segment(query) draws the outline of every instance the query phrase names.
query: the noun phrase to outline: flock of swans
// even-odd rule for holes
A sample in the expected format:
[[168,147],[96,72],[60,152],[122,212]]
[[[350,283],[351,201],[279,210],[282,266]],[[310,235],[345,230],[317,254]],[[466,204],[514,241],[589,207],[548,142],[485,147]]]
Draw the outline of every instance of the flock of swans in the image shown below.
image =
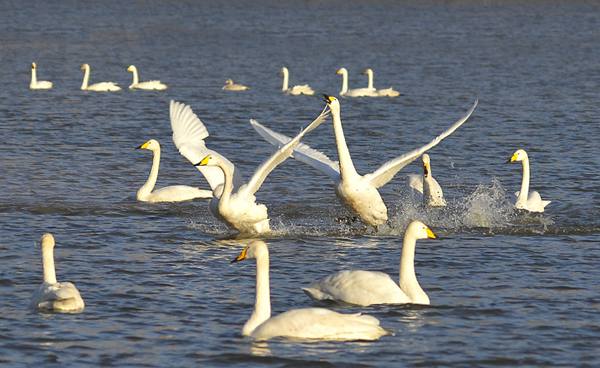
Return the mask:
[[[159,169],[161,149],[158,140],[151,139],[136,148],[153,151],[153,160],[148,181],[137,191],[136,200],[153,203],[208,199],[210,212],[230,228],[240,233],[260,236],[270,232],[269,217],[266,205],[257,203],[256,194],[270,173],[290,156],[320,171],[333,181],[336,194],[345,207],[367,225],[377,228],[388,220],[387,208],[378,190],[393,179],[400,170],[421,156],[424,174],[410,177],[409,185],[422,193],[424,206],[439,207],[446,205],[441,185],[432,176],[430,156],[426,152],[453,133],[468,120],[478,105],[477,99],[464,115],[429,143],[391,159],[372,172],[361,176],[356,170],[345,139],[341,118],[341,103],[336,97],[324,95],[326,107],[294,137],[288,137],[264,126],[255,120],[250,120],[250,124],[264,139],[275,147],[274,153],[258,166],[248,181],[244,181],[233,163],[220,153],[207,147],[205,142],[209,136],[208,129],[188,105],[174,101],[170,101],[170,122],[173,133],[172,138],[179,151],[205,178],[211,189],[180,185],[154,189]],[[262,239],[250,242],[231,263],[255,258],[256,270],[255,305],[250,317],[242,328],[242,335],[262,340],[278,337],[306,339],[347,340],[375,340],[389,333],[375,317],[359,314],[345,314],[322,308],[294,309],[271,317],[269,274],[269,253],[267,245]],[[432,230],[422,222],[414,220],[407,226],[403,240],[398,283],[385,273],[360,270],[342,270],[315,282],[302,289],[311,299],[336,301],[360,306],[408,303],[430,305],[430,299],[417,280],[414,267],[416,241],[422,239],[437,239]],[[55,243],[52,234],[44,234],[41,239],[43,274],[43,283],[33,295],[32,306],[39,310],[70,313],[83,311],[85,304],[77,288],[70,282],[57,283],[53,254]],[[542,212],[551,201],[544,201],[536,191],[529,191],[529,160],[526,152],[519,148],[507,162],[522,162],[523,178],[514,208],[534,212]],[[322,153],[300,142],[305,135],[318,128],[331,115],[338,161],[334,161]],[[284,90],[291,94],[312,92],[308,85],[288,87],[288,70],[283,68]],[[359,90],[348,90],[344,80],[344,92],[349,96]],[[85,85],[89,76],[89,66],[84,65]],[[129,67],[134,74],[134,82],[138,83],[135,67]],[[35,81],[38,85],[47,87],[49,82]],[[347,72],[342,68],[339,72],[346,78]],[[110,88],[108,83],[98,88]]]

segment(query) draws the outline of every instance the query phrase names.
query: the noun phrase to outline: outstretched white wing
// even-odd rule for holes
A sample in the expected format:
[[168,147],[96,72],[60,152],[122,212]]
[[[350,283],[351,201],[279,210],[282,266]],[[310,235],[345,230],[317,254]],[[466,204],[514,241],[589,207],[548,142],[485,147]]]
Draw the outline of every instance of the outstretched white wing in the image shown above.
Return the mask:
[[[299,143],[292,153],[292,157],[324,173],[334,180],[337,181],[340,175],[338,162],[331,159],[321,152],[316,150],[305,144]],[[282,134],[274,131],[262,125],[254,119],[250,120],[253,127],[265,140],[274,145],[280,147],[287,143],[292,139]]]
[[[192,110],[190,107],[182,103],[171,100],[170,105],[170,119],[173,132],[173,140],[181,155],[193,164],[200,162],[209,153],[218,157],[233,166],[229,160],[217,152],[207,148],[204,141],[209,135],[208,131],[202,122]],[[224,183],[224,175],[221,169],[215,166],[197,166],[197,168],[204,176],[213,190]],[[238,182],[237,175],[234,175],[234,185]],[[236,169],[235,174],[238,174]]]
[[478,100],[477,100],[465,115],[458,120],[449,128],[430,142],[423,146],[400,156],[385,163],[378,169],[375,172],[365,175],[366,179],[370,180],[371,184],[377,188],[381,187],[390,181],[398,171],[416,159],[424,153],[438,144],[445,138],[451,134],[468,120],[478,104]]
[[317,118],[313,121],[297,135],[293,139],[289,140],[274,153],[264,162],[259,166],[246,186],[246,190],[248,190],[250,194],[255,194],[271,171],[290,156],[304,135],[316,128],[326,119],[329,114],[329,110],[326,107]]

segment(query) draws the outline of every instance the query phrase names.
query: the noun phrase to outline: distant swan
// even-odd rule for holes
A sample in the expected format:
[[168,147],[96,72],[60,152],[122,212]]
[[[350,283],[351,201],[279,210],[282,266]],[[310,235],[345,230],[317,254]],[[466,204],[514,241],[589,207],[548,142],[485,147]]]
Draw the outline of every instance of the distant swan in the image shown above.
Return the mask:
[[44,311],[48,311],[68,313],[74,313],[83,311],[85,304],[74,284],[67,282],[57,283],[55,269],[53,252],[55,244],[54,238],[50,233],[46,233],[41,238],[41,242],[43,266],[43,282],[35,292],[32,297],[31,304],[32,308]]
[[433,178],[431,170],[430,158],[428,154],[422,154],[423,168],[423,175],[409,175],[409,186],[423,194],[423,201],[426,206],[437,207],[443,207],[447,205],[443,195],[443,190],[435,178]]
[[528,155],[525,150],[521,149],[515,151],[507,163],[511,163],[520,161],[522,162],[523,172],[522,182],[520,191],[515,193],[517,197],[515,208],[522,209],[532,212],[544,212],[544,208],[552,201],[542,200],[541,195],[536,191],[529,192],[530,171]]
[[389,333],[379,326],[379,322],[375,317],[359,314],[343,314],[323,308],[311,308],[293,309],[271,318],[271,309],[269,277],[269,251],[265,242],[257,240],[250,243],[231,263],[249,259],[256,259],[256,290],[254,310],[242,330],[242,335],[251,337],[260,341],[278,337],[300,339],[336,340],[340,341],[359,340],[376,340]]
[[373,70],[369,68],[368,68],[364,70],[363,74],[367,75],[368,79],[368,87],[366,88],[370,89],[375,90],[378,96],[385,97],[396,97],[400,95],[400,92],[399,92],[395,90],[391,87],[384,89],[375,89],[374,86],[374,81],[373,83],[374,75]]
[[225,85],[221,88],[224,90],[233,91],[244,91],[249,89],[249,87],[241,84],[238,84],[234,83],[232,79],[228,79],[225,81]]
[[281,75],[283,76],[282,91],[287,94],[294,95],[314,95],[314,91],[308,84],[300,85],[296,85],[288,89],[289,79],[289,72],[287,67],[281,67]]
[[32,62],[31,67],[31,74],[30,89],[35,90],[47,89],[51,89],[53,87],[53,83],[49,81],[38,81],[37,78],[37,66],[35,62]]
[[374,88],[368,88],[348,89],[348,72],[346,68],[342,67],[336,71],[336,75],[337,74],[342,76],[342,87],[339,94],[342,96],[353,97],[376,97],[377,93]]
[[[375,171],[365,175],[358,174],[354,166],[344,135],[341,119],[341,109],[339,100],[331,96],[324,96],[332,113],[334,131],[339,159],[339,163],[330,159],[324,154],[304,144],[300,144],[294,151],[293,156],[294,158],[307,164],[329,176],[334,182],[336,194],[343,204],[357,215],[364,223],[376,227],[387,222],[387,209],[377,189],[388,183],[400,170],[430,149],[434,147],[460,127],[471,115],[478,104],[477,100],[465,115],[458,120],[441,134],[427,144],[386,162]],[[288,137],[265,127],[253,121],[253,127],[263,138],[272,144],[278,146],[289,141]]]
[[137,192],[136,197],[138,201],[155,203],[162,202],[177,202],[190,200],[200,198],[212,198],[212,191],[208,190],[204,190],[194,187],[182,185],[176,185],[161,188],[153,191],[157,180],[160,162],[161,150],[159,142],[152,139],[137,147],[137,149],[146,149],[153,152],[153,162],[149,177],[146,182]]
[[399,284],[395,283],[388,274],[380,272],[357,270],[340,271],[324,278],[303,289],[308,296],[316,300],[333,300],[363,306],[375,304],[400,304],[407,303],[429,305],[430,301],[417,280],[414,268],[414,262],[416,239],[436,238],[435,234],[424,224],[419,221],[413,221],[408,226],[404,236],[399,271]]
[[89,64],[81,64],[81,70],[84,71],[84,75],[81,87],[81,90],[94,91],[104,92],[105,91],[120,91],[121,89],[116,83],[112,82],[103,82],[97,83],[90,85],[88,85],[90,73],[90,68]]
[[158,80],[154,80],[142,82],[139,82],[139,79],[137,67],[131,64],[127,69],[127,71],[133,73],[133,78],[132,83],[129,87],[129,89],[153,90],[163,90],[167,89],[167,85],[163,84]]

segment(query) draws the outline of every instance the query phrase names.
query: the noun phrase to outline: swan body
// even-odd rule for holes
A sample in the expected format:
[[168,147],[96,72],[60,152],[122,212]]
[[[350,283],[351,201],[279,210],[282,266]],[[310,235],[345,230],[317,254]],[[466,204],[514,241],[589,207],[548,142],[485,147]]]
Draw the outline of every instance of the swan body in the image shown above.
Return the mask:
[[295,85],[290,88],[289,86],[289,72],[287,67],[281,67],[281,75],[283,76],[282,91],[287,94],[294,95],[314,95],[314,91],[308,84],[300,85]]
[[142,82],[139,82],[139,77],[137,67],[131,64],[127,69],[127,71],[132,73],[133,75],[132,83],[129,85],[129,89],[153,90],[167,90],[167,85],[163,83],[158,80],[154,80]]
[[432,175],[431,169],[430,158],[428,154],[422,154],[423,170],[423,175],[409,175],[409,185],[414,189],[423,194],[423,201],[424,205],[432,207],[443,207],[447,205],[443,195],[443,191],[440,185]]
[[32,62],[31,67],[31,74],[30,89],[35,90],[37,90],[52,89],[53,85],[53,83],[49,81],[38,81],[37,78],[37,66],[35,62]]
[[177,202],[191,200],[199,198],[212,198],[212,191],[208,190],[204,190],[194,187],[182,185],[177,185],[165,187],[153,191],[157,180],[159,168],[161,151],[160,145],[158,141],[152,139],[137,147],[137,149],[146,149],[153,152],[153,162],[149,177],[145,184],[137,191],[136,197],[138,201],[155,203],[162,202]]
[[80,86],[81,90],[102,92],[111,91],[120,91],[121,89],[116,83],[112,82],[101,82],[90,85],[89,84],[90,68],[89,64],[81,64],[81,70],[84,71],[84,75],[81,87]]
[[248,259],[256,259],[256,293],[254,310],[242,330],[242,335],[251,337],[260,341],[278,337],[297,339],[311,339],[344,341],[355,340],[375,340],[389,333],[379,326],[379,321],[372,316],[357,314],[343,314],[322,308],[310,308],[294,309],[271,317],[270,291],[269,280],[269,254],[267,245],[263,241],[257,240],[250,243],[232,262],[236,262]]
[[225,81],[225,85],[221,88],[224,90],[233,91],[244,91],[249,89],[249,87],[241,84],[234,83],[232,79],[228,79]]
[[[309,165],[330,177],[334,182],[336,194],[343,204],[358,216],[364,223],[377,227],[387,221],[387,209],[379,193],[378,189],[386,184],[404,167],[435,146],[466,122],[476,108],[478,102],[476,101],[467,113],[441,134],[427,144],[386,162],[375,171],[365,175],[358,174],[353,164],[345,139],[342,126],[339,100],[331,96],[326,96],[326,100],[331,110],[339,162],[333,161],[322,153],[304,144],[300,144],[294,151],[294,158]],[[254,122],[253,127],[263,138],[272,144],[278,146],[289,141],[289,138]]]
[[342,76],[342,87],[339,94],[342,96],[351,97],[374,97],[378,96],[376,90],[372,87],[353,89],[348,89],[348,72],[346,68],[342,67],[336,71],[336,75],[337,74]]
[[518,162],[522,162],[523,173],[522,182],[520,191],[515,193],[517,199],[514,208],[526,210],[530,212],[534,212],[543,213],[546,206],[552,201],[542,200],[541,195],[536,191],[529,192],[530,170],[528,156],[526,150],[520,149],[515,151],[508,161],[509,163]]
[[54,238],[51,234],[47,233],[41,237],[41,242],[43,266],[43,273],[44,277],[43,282],[35,292],[32,297],[31,304],[32,308],[43,311],[47,311],[67,313],[75,313],[83,311],[85,304],[78,290],[75,285],[69,282],[57,282],[55,270],[53,252],[55,244]]
[[395,90],[391,87],[383,89],[375,89],[373,79],[374,81],[374,74],[372,69],[368,68],[364,70],[363,74],[367,75],[368,79],[368,89],[371,89],[376,91],[377,96],[384,97],[396,97],[400,95],[400,92],[399,92]]
[[399,284],[395,283],[388,274],[380,272],[366,271],[360,270],[340,271],[324,278],[303,289],[307,295],[316,300],[331,300],[364,306],[375,304],[402,304],[407,303],[429,305],[430,299],[418,283],[414,269],[414,260],[416,241],[418,239],[436,238],[435,234],[424,224],[419,221],[413,221],[408,226],[404,236],[399,273]]
[[257,204],[255,194],[271,171],[290,156],[304,135],[314,129],[324,121],[328,113],[325,108],[321,114],[295,137],[280,148],[256,170],[250,181],[234,190],[233,175],[236,167],[228,161],[222,160],[221,156],[209,153],[199,162],[194,166],[216,166],[222,170],[224,177],[224,183],[221,190],[215,192],[209,207],[214,216],[224,222],[230,227],[242,233],[259,234],[265,233],[270,231],[267,207],[262,204]]

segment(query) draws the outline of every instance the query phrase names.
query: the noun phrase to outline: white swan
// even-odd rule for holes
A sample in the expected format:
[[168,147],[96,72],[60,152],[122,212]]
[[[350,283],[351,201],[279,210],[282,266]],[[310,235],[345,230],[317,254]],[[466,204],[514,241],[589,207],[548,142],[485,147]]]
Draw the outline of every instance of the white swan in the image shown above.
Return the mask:
[[221,169],[225,178],[224,185],[213,193],[214,197],[210,202],[210,209],[214,216],[224,222],[230,227],[242,233],[259,234],[270,232],[269,220],[267,208],[264,204],[257,204],[255,195],[270,172],[289,157],[304,135],[314,129],[323,122],[328,114],[326,107],[318,117],[291,140],[281,147],[257,168],[250,181],[236,189],[234,188],[233,177],[235,166],[228,161],[223,160],[221,155],[208,154],[194,166],[214,166]]
[[416,239],[436,238],[435,234],[424,224],[419,221],[412,221],[408,226],[404,236],[399,271],[399,284],[395,283],[388,274],[380,272],[357,270],[349,270],[337,272],[318,281],[303,290],[310,298],[317,300],[333,300],[363,306],[375,304],[400,304],[407,303],[429,305],[430,301],[417,280],[414,268],[414,262]]
[[47,89],[51,89],[53,87],[53,83],[49,81],[38,81],[37,78],[37,66],[35,62],[32,62],[31,67],[31,74],[30,89],[35,90]]
[[300,85],[295,85],[290,88],[288,87],[289,81],[289,72],[287,67],[281,67],[281,75],[283,76],[282,91],[287,94],[294,95],[314,95],[314,91],[308,84]]
[[256,259],[256,292],[254,309],[250,317],[243,327],[242,335],[252,337],[257,340],[266,340],[277,337],[303,339],[338,340],[342,341],[355,340],[375,340],[389,333],[379,326],[379,322],[375,317],[359,314],[343,314],[323,308],[306,308],[290,310],[271,318],[271,311],[269,277],[269,251],[265,242],[257,240],[250,243],[231,263],[249,259]]
[[81,64],[81,70],[84,71],[84,75],[81,87],[81,90],[94,91],[104,92],[105,91],[120,91],[121,89],[116,83],[112,82],[102,82],[89,85],[90,68],[89,64]]
[[129,85],[129,89],[153,90],[167,90],[167,85],[162,83],[158,80],[144,81],[146,82],[139,82],[139,79],[137,67],[131,64],[127,69],[127,71],[133,73],[133,77],[132,84]]
[[432,176],[430,158],[428,154],[422,154],[423,170],[423,175],[413,174],[409,175],[409,185],[414,189],[423,194],[423,201],[426,206],[437,207],[443,207],[447,205],[443,195],[443,191],[436,179]]
[[161,188],[153,191],[157,180],[160,162],[161,150],[159,142],[152,139],[137,147],[137,149],[146,149],[153,152],[153,162],[149,177],[146,182],[137,192],[136,197],[138,201],[155,203],[162,202],[177,202],[190,200],[200,198],[212,198],[212,190],[204,190],[194,187],[182,185],[176,185]]
[[70,313],[74,313],[83,311],[85,305],[76,286],[69,282],[57,282],[55,270],[53,252],[55,244],[54,238],[51,233],[46,233],[41,237],[41,241],[43,268],[43,282],[33,294],[31,302],[31,307],[38,310]]
[[552,201],[542,200],[541,195],[536,191],[529,192],[530,171],[528,155],[525,150],[521,149],[515,151],[507,163],[522,162],[523,172],[522,182],[520,191],[515,193],[517,197],[515,208],[522,209],[532,212],[544,212],[544,208]]
[[[341,121],[339,100],[331,96],[325,96],[332,114],[335,137],[339,160],[339,164],[320,152],[315,150],[304,144],[300,144],[294,151],[293,157],[321,171],[327,175],[334,181],[336,193],[344,205],[359,216],[364,223],[377,227],[387,221],[387,209],[377,189],[387,184],[394,177],[396,173],[428,150],[434,147],[461,126],[471,116],[478,103],[477,99],[468,112],[440,135],[425,145],[391,160],[385,163],[375,171],[364,176],[357,173],[354,167],[345,139]],[[262,137],[270,143],[278,146],[287,142],[289,138],[273,131],[253,121],[253,126]]]
[[233,91],[244,91],[249,89],[249,87],[241,84],[234,83],[232,79],[228,79],[225,81],[225,85],[221,88],[224,90]]
[[368,68],[363,71],[363,74],[367,75],[368,79],[368,87],[366,88],[370,89],[375,90],[377,94],[377,96],[386,97],[396,97],[400,95],[400,92],[399,92],[395,90],[391,87],[383,89],[375,89],[374,86],[374,81],[373,83],[374,75],[373,70],[369,68]]
[[342,87],[339,94],[342,96],[351,97],[376,97],[378,92],[373,88],[368,88],[348,89],[348,72],[346,68],[342,67],[336,71],[336,75],[337,74],[342,76]]

